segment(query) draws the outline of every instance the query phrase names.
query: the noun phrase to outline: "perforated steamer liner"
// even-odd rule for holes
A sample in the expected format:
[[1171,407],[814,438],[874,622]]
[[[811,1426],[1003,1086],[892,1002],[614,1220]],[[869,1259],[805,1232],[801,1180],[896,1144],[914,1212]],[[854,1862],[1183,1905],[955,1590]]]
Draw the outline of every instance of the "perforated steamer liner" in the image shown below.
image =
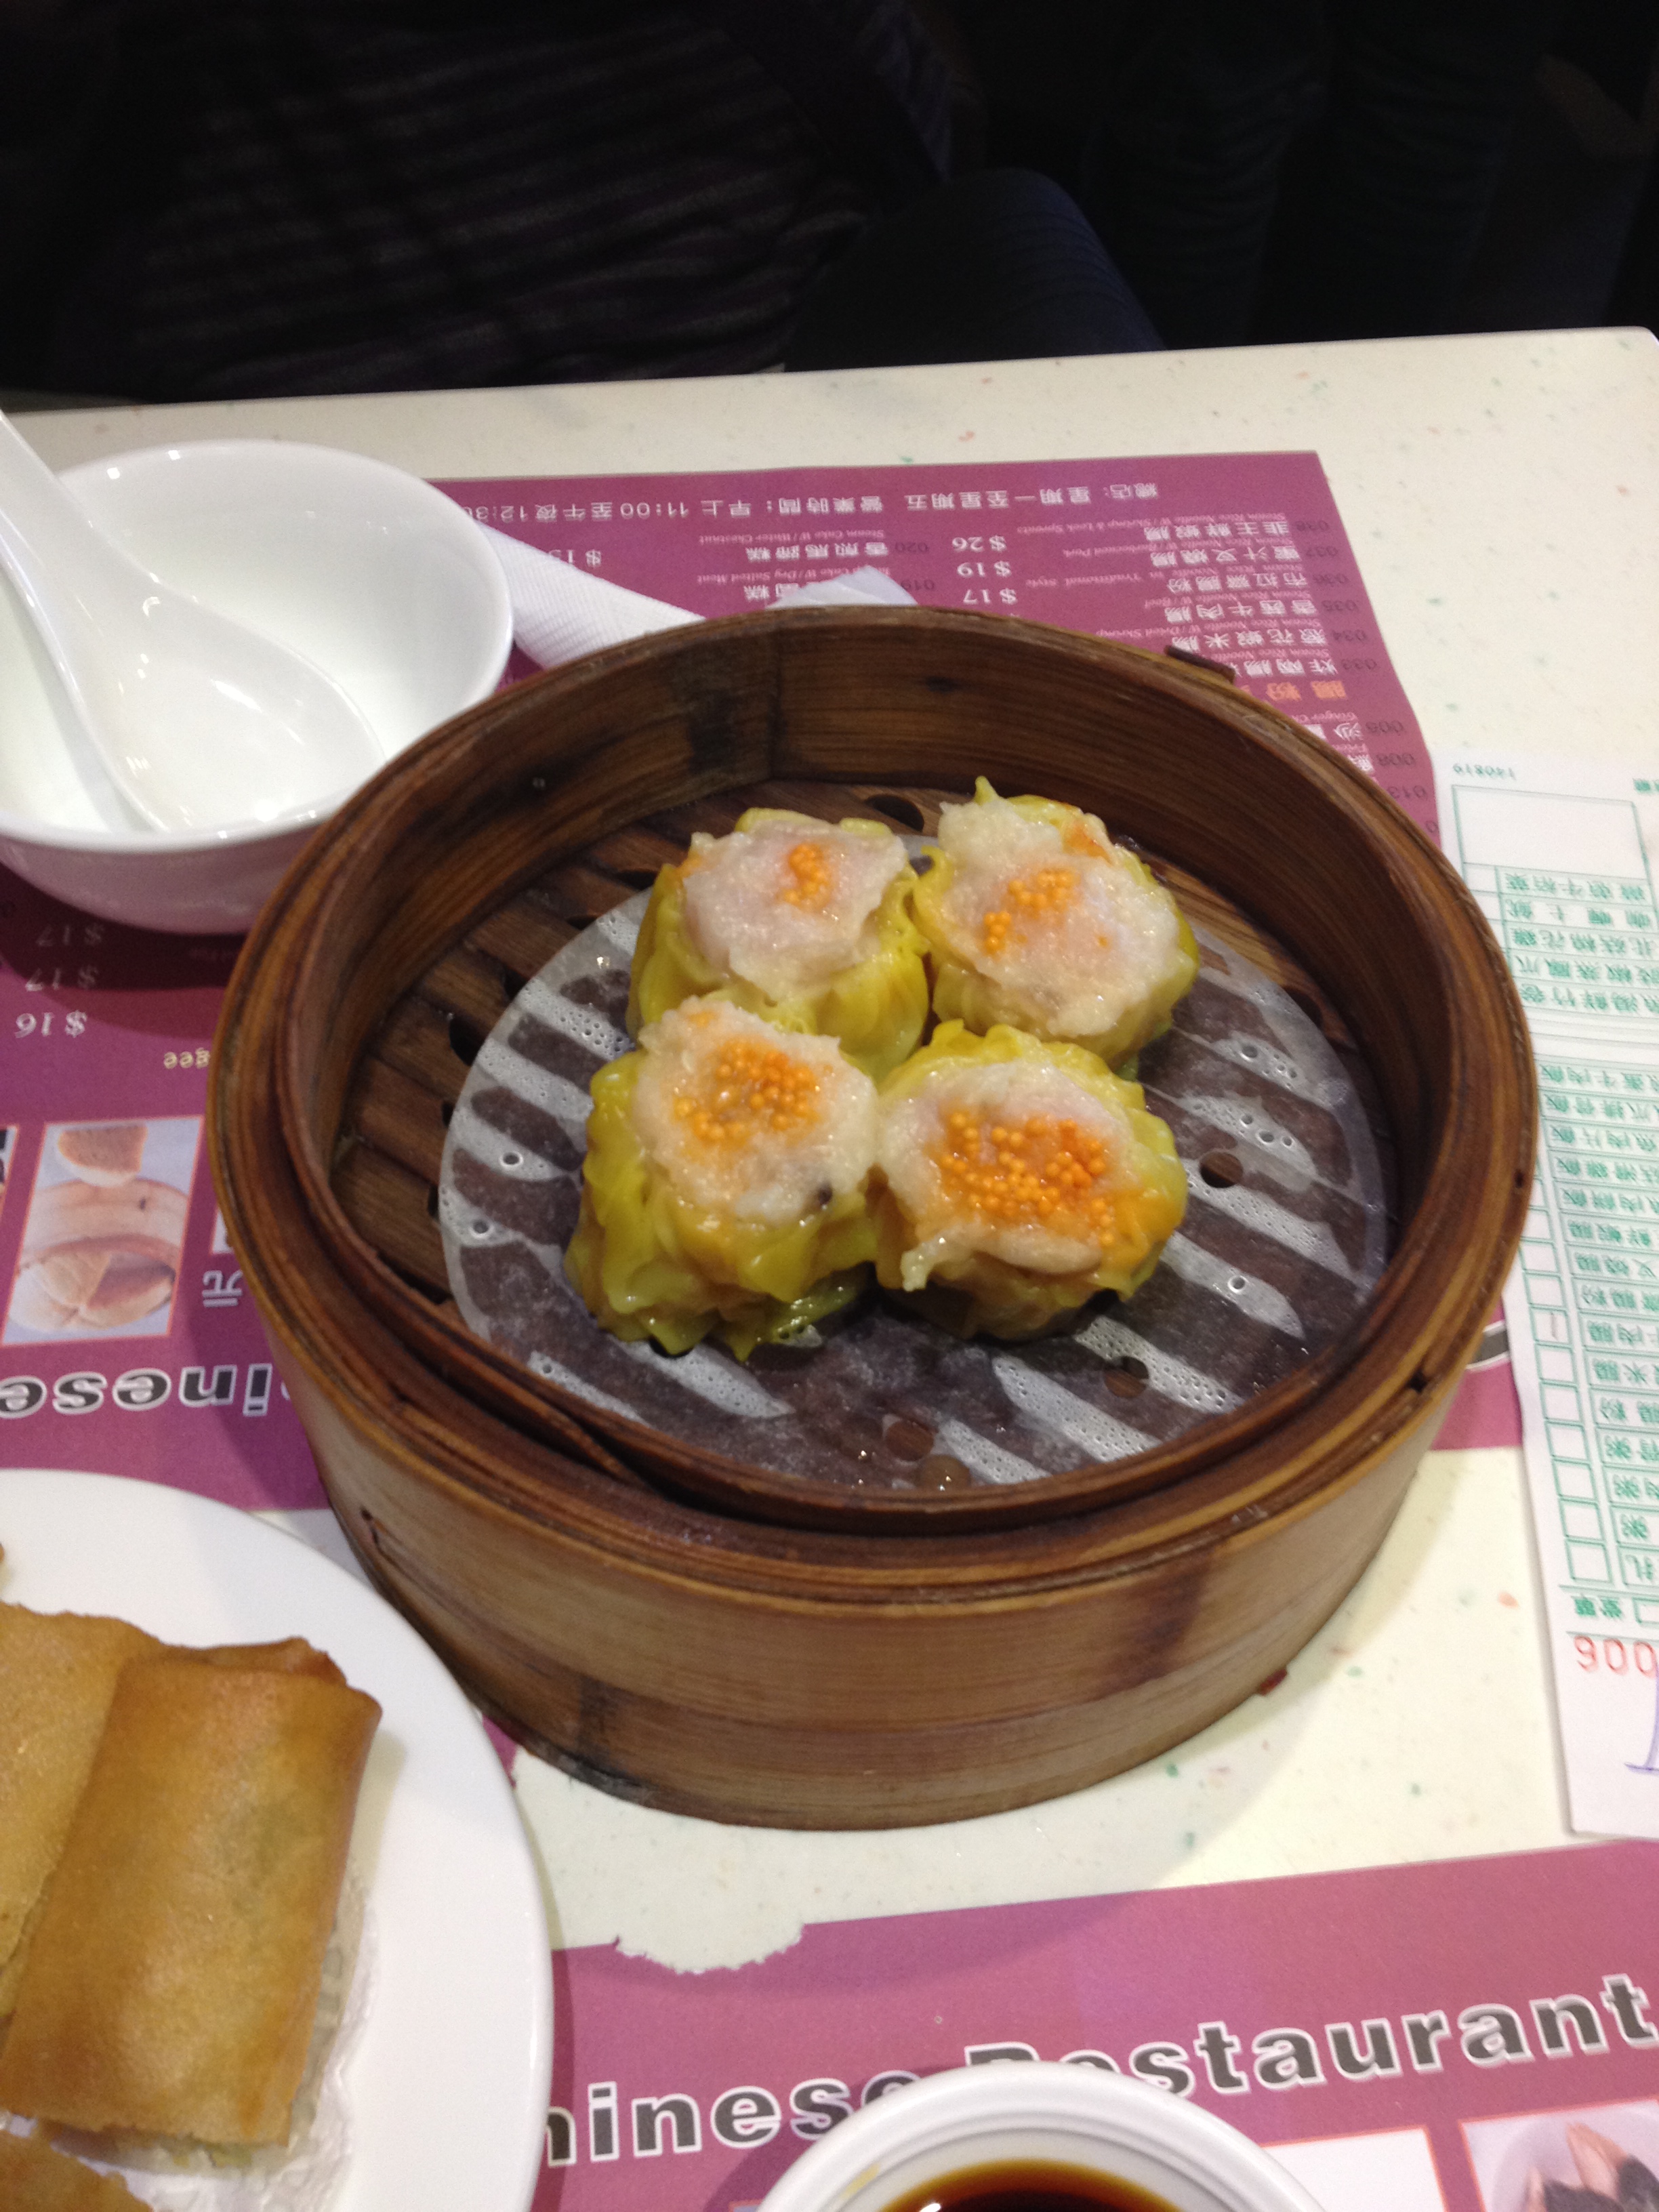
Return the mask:
[[1120,1461],[1184,1435],[1314,1357],[1358,1316],[1382,1272],[1388,1233],[1383,1169],[1352,1060],[1346,1066],[1316,1023],[1261,970],[1206,932],[1199,976],[1170,1034],[1141,1055],[1148,1107],[1171,1123],[1192,1188],[1187,1217],[1152,1281],[1127,1304],[1099,1298],[1065,1331],[1032,1345],[966,1344],[878,1296],[787,1346],[763,1347],[743,1366],[716,1342],[676,1358],[609,1336],[589,1317],[562,1265],[579,1211],[589,1082],[599,1066],[630,1047],[623,1029],[630,957],[646,895],[637,894],[575,937],[519,993],[476,1055],[449,1123],[437,1198],[450,1285],[470,1328],[581,1401],[591,1420],[610,1413],[650,1426],[681,1444],[747,1462],[817,1498],[1023,1485],[1094,1462]]

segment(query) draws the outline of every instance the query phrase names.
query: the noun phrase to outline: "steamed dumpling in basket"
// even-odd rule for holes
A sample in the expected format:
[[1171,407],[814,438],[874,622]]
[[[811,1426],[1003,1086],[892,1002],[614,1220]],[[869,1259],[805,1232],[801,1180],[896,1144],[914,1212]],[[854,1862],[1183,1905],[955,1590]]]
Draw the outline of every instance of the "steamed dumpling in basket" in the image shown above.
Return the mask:
[[628,1021],[631,1035],[691,996],[719,996],[791,1030],[835,1037],[852,1060],[878,1081],[919,1043],[929,1006],[924,942],[909,912],[908,896],[916,881],[902,842],[884,825],[853,817],[836,826],[790,811],[750,808],[727,837],[695,834],[684,860],[660,870],[642,921],[633,964]]
[[883,1085],[872,1205],[878,1230],[878,1279],[890,1290],[919,1294],[931,1316],[959,1334],[1021,1339],[1043,1333],[1103,1289],[1127,1297],[1146,1279],[1185,1211],[1187,1183],[1169,1127],[1145,1109],[1141,1088],[1112,1074],[1095,1054],[1079,1046],[1048,1044],[1002,1024],[979,1037],[952,1020]]
[[1116,1067],[1169,1028],[1175,1006],[1192,985],[1199,965],[1197,945],[1174,899],[1133,854],[1112,843],[1101,820],[1071,805],[1036,797],[1005,799],[981,777],[972,801],[940,808],[938,855],[916,887],[913,909],[932,949],[935,969],[933,1011],[981,1034],[1001,1022],[1037,1036],[1082,1044]]
[[716,1331],[741,1359],[759,1342],[782,1340],[843,1305],[864,1285],[876,1244],[866,1194],[876,1140],[876,1087],[831,1038],[785,1032],[726,1000],[690,1000],[642,1030],[640,1049],[611,1062],[593,1077],[580,1218],[566,1254],[567,1273],[598,1322],[617,1336],[682,1352]]

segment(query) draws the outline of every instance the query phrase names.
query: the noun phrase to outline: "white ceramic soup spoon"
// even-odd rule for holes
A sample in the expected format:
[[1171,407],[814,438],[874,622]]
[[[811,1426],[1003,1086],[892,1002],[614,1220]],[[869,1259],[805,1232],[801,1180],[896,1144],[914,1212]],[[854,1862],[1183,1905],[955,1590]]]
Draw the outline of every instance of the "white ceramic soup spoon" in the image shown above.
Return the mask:
[[106,775],[143,823],[162,831],[208,831],[323,812],[385,763],[385,751],[356,706],[330,677],[286,647],[163,585],[103,536],[3,413],[0,416],[0,564],[11,577],[61,682],[79,731]]

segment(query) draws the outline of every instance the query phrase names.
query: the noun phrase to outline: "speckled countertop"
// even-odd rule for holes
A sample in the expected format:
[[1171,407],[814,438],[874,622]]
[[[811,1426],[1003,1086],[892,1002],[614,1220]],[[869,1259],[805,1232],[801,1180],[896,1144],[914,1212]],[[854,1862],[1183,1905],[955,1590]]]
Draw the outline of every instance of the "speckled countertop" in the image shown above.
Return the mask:
[[[1659,759],[1659,345],[1649,332],[1613,331],[1523,334],[879,371],[33,415],[21,427],[57,466],[173,437],[277,435],[348,446],[434,477],[617,471],[1307,448],[1321,455],[1395,664],[1431,745]],[[1539,1847],[1567,1842],[1518,1453],[1431,1454],[1377,1560],[1282,1682],[1164,1758],[1077,1795],[1017,1813],[908,1832],[805,1834],[732,1828],[640,1810],[523,1757],[518,1790],[543,1863],[556,1942],[608,1942],[686,1968],[737,1964],[783,1947],[810,1921]]]

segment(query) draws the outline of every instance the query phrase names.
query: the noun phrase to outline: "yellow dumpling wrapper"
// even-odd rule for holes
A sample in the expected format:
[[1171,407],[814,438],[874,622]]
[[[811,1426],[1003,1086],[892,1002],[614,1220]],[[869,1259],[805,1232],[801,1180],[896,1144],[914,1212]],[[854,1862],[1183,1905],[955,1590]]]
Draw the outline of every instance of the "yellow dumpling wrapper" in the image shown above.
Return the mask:
[[682,1352],[715,1331],[742,1359],[760,1342],[781,1340],[848,1303],[864,1285],[876,1243],[866,1194],[876,1137],[875,1086],[830,1038],[787,1034],[721,998],[687,1001],[642,1031],[641,1049],[610,1063],[593,1078],[580,1217],[565,1257],[568,1275],[601,1326],[628,1341],[653,1338],[667,1352]]
[[1127,1297],[1147,1279],[1186,1210],[1187,1181],[1168,1125],[1146,1109],[1141,1087],[1115,1075],[1086,1048],[1042,1042],[1002,1024],[979,1037],[952,1020],[881,1087],[881,1131],[871,1202],[878,1232],[877,1276],[885,1288],[919,1295],[931,1316],[959,1334],[1021,1339],[1040,1334],[1103,1290]]
[[1135,854],[1112,842],[1099,818],[1067,805],[1030,795],[1005,800],[981,777],[972,802],[941,808],[939,849],[918,884],[912,908],[932,950],[933,1012],[982,1035],[1000,1022],[1039,1037],[1083,1045],[1115,1068],[1170,1027],[1175,1006],[1192,985],[1200,965],[1197,942],[1174,899]]
[[909,911],[916,877],[900,840],[880,823],[851,817],[835,826],[787,810],[750,809],[728,838],[696,835],[685,859],[660,870],[642,921],[631,972],[628,1026],[632,1036],[693,995],[721,997],[792,1032],[834,1036],[851,1060],[876,1081],[906,1058],[921,1039],[930,1003],[925,942]]

